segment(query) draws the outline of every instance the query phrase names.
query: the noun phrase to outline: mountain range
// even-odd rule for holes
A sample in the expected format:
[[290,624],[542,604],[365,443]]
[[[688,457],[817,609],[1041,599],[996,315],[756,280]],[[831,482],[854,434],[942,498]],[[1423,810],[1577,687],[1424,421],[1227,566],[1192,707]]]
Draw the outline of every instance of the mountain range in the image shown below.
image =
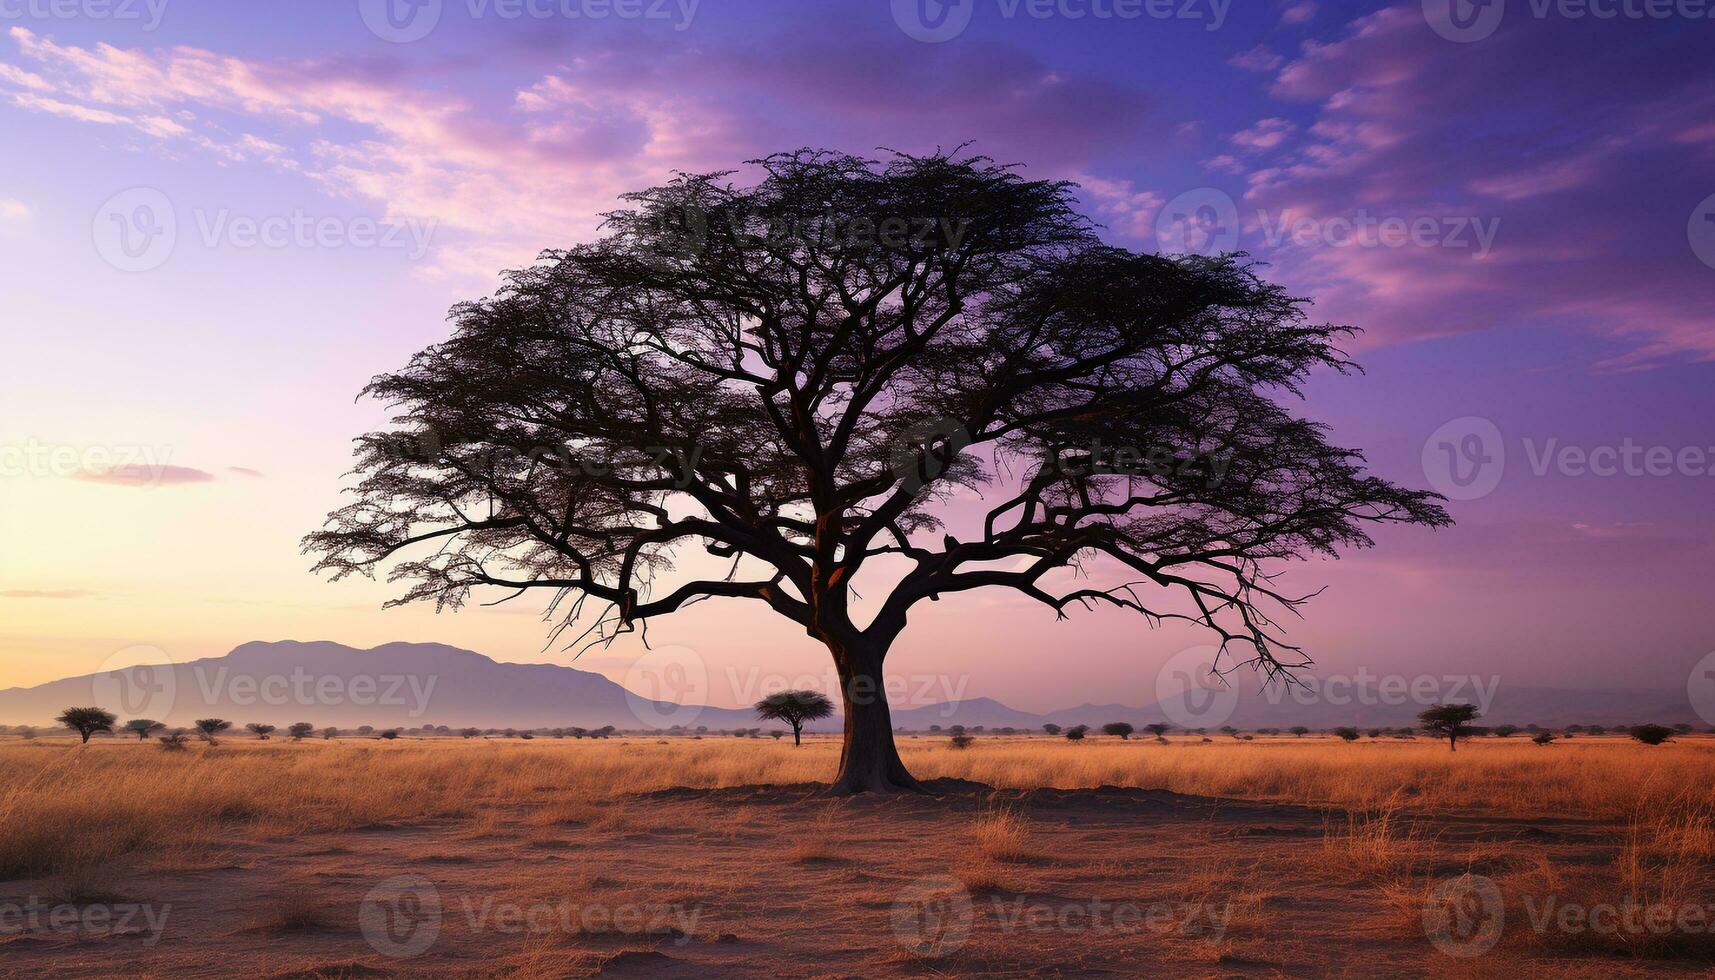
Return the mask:
[[[170,665],[140,665],[0,692],[0,723],[45,725],[67,706],[101,705],[124,719],[147,717],[180,727],[211,715],[242,723],[261,721],[282,726],[301,720],[320,726],[535,728],[612,726],[624,730],[706,727],[715,730],[761,726],[749,709],[686,705],[644,697],[600,674],[561,665],[500,662],[478,653],[441,644],[393,643],[362,650],[329,641],[246,642],[224,656]],[[1046,724],[1098,726],[1115,721],[1203,728],[1388,727],[1411,725],[1424,704],[1371,686],[1313,698],[1279,688],[1231,691],[1145,705],[1088,704],[1042,713],[1023,711],[986,697],[893,709],[894,727],[917,731],[953,726],[1035,730]],[[1446,699],[1484,704],[1483,723],[1562,725],[1703,722],[1686,700],[1655,692],[1501,686],[1486,691],[1446,691]],[[842,720],[837,716],[806,727],[818,731],[838,731]]]

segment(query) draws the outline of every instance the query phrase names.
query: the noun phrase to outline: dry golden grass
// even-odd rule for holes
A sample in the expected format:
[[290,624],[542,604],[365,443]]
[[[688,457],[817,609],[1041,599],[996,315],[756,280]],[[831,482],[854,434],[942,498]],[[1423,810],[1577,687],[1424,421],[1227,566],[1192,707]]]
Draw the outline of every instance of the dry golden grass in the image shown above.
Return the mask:
[[[503,833],[505,819],[495,808],[526,807],[537,827],[564,821],[606,833],[636,830],[636,816],[614,797],[677,787],[704,788],[827,781],[836,766],[838,743],[813,737],[802,748],[760,741],[623,739],[608,741],[237,742],[167,754],[136,743],[74,744],[50,741],[0,745],[0,879],[68,874],[128,855],[167,856],[220,850],[236,829],[262,836],[350,830],[438,818],[479,816],[470,833]],[[1640,855],[1635,874],[1653,874],[1671,888],[1672,867],[1715,855],[1715,821],[1708,787],[1715,786],[1715,743],[1695,738],[1651,748],[1616,739],[1583,739],[1542,749],[1519,740],[1473,742],[1454,753],[1430,742],[1342,744],[1329,740],[1117,742],[987,738],[956,754],[926,740],[902,740],[900,751],[921,778],[958,777],[1004,789],[1133,786],[1190,794],[1337,807],[1359,814],[1332,834],[1347,857],[1385,868],[1415,846],[1391,814],[1463,812],[1572,815],[1637,821]]]

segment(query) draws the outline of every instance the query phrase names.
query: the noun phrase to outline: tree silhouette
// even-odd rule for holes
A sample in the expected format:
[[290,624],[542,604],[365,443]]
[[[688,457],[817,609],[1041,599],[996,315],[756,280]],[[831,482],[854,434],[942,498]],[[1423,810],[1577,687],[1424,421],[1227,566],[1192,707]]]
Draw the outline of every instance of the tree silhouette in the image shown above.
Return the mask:
[[124,727],[128,731],[137,735],[139,741],[145,741],[151,733],[162,730],[166,727],[163,723],[149,719],[134,719],[126,723]]
[[1124,740],[1129,740],[1129,736],[1136,730],[1131,724],[1124,722],[1113,722],[1102,725],[1102,732],[1107,735],[1118,737]]
[[200,736],[210,745],[218,744],[214,736],[230,729],[232,722],[221,719],[211,718],[194,721],[194,725]]
[[287,730],[288,735],[295,741],[300,741],[311,734],[315,731],[313,724],[306,722],[299,722],[289,726]]
[[[709,597],[752,600],[791,620],[831,652],[846,727],[836,792],[919,788],[897,755],[883,681],[884,661],[918,603],[985,587],[1010,589],[1056,610],[1113,606],[1150,620],[1190,619],[1220,637],[1219,672],[1247,664],[1272,678],[1310,662],[1275,623],[1306,600],[1275,587],[1278,564],[1369,544],[1368,523],[1448,524],[1435,495],[1401,488],[1364,473],[1361,454],[1329,444],[1322,427],[1287,409],[1310,372],[1355,367],[1338,345],[1351,329],[1308,322],[1303,301],[1258,278],[1241,256],[1167,258],[1105,246],[1077,210],[1071,183],[1031,180],[981,157],[896,155],[884,163],[805,149],[753,161],[761,181],[737,187],[725,173],[691,175],[630,195],[598,241],[545,253],[492,297],[453,308],[454,334],[364,390],[396,410],[391,427],[357,439],[354,499],[304,540],[319,572],[374,575],[382,565],[409,585],[395,601],[460,608],[477,589],[547,590],[566,646],[606,641]],[[942,531],[942,506],[955,489],[981,487],[998,502],[966,540]],[[1083,572],[1091,582],[1056,589],[1055,569]]]
[[1333,729],[1333,734],[1347,742],[1352,742],[1357,740],[1360,736],[1359,730],[1354,727],[1344,726]]
[[1631,738],[1645,745],[1654,746],[1662,744],[1667,741],[1675,734],[1673,729],[1657,724],[1643,724],[1630,727],[1628,733]]
[[1088,730],[1088,726],[1082,725],[1077,725],[1065,730],[1065,739],[1072,741],[1082,741],[1086,736]]
[[1418,717],[1424,731],[1431,735],[1448,738],[1451,751],[1456,751],[1456,740],[1469,736],[1475,728],[1469,723],[1479,716],[1477,706],[1466,704],[1445,704],[1433,706],[1421,712]]
[[271,733],[276,730],[276,726],[270,724],[260,723],[249,723],[245,727],[260,740],[268,740]]
[[1144,728],[1159,740],[1164,740],[1165,732],[1171,729],[1172,726],[1164,723],[1149,723]]
[[791,726],[795,746],[801,745],[801,732],[805,722],[830,717],[835,709],[829,698],[819,692],[808,690],[790,690],[767,696],[753,706],[760,720],[775,720],[784,722]]
[[1045,733],[1051,736],[1060,734],[1062,730],[1061,726],[1053,723],[1047,723],[1042,726]]
[[117,716],[98,707],[73,707],[66,709],[55,719],[57,723],[79,734],[83,744],[87,744],[91,736],[97,732],[111,732]]

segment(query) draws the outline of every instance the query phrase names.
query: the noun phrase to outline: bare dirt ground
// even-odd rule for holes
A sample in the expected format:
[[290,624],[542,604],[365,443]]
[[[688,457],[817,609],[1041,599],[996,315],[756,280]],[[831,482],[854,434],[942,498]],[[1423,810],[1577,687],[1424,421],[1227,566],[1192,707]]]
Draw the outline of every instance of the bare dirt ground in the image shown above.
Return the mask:
[[[1474,808],[1344,807],[1233,799],[1138,788],[997,789],[955,778],[938,779],[935,796],[828,800],[814,784],[662,788],[586,800],[553,782],[552,769],[530,769],[537,793],[484,794],[452,813],[288,833],[270,832],[270,814],[246,815],[192,846],[73,866],[56,874],[0,880],[0,971],[8,976],[389,977],[645,977],[1548,976],[1711,975],[1709,934],[1682,921],[1664,933],[1626,929],[1623,892],[1658,896],[1683,917],[1707,884],[1704,859],[1669,866],[1638,852],[1636,821],[1600,816],[1507,815]],[[1565,906],[1597,922],[1606,901],[1616,905],[1616,929],[1572,928]],[[1142,760],[1173,747],[1125,747]],[[1627,881],[1624,864],[1655,861]],[[1495,888],[1502,922],[1484,900]]]

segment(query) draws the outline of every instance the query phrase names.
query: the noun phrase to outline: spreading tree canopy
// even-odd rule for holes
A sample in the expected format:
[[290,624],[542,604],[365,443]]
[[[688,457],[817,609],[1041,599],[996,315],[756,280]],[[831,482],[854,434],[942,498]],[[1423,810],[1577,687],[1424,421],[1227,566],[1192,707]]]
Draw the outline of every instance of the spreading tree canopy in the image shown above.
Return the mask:
[[[896,753],[881,682],[884,658],[919,602],[982,588],[1007,589],[1056,611],[1099,605],[1202,624],[1223,643],[1218,671],[1248,664],[1273,676],[1309,662],[1275,623],[1305,599],[1276,587],[1281,562],[1368,544],[1371,523],[1446,524],[1436,497],[1365,474],[1360,454],[1329,444],[1324,429],[1288,408],[1310,372],[1354,368],[1338,344],[1349,330],[1308,320],[1303,302],[1260,278],[1242,256],[1167,257],[1106,246],[1075,207],[1074,187],[955,152],[872,160],[808,149],[751,161],[754,179],[699,173],[629,195],[597,241],[545,253],[492,297],[454,307],[452,335],[365,389],[397,410],[389,428],[359,438],[353,496],[305,546],[334,578],[388,566],[410,600],[458,608],[480,589],[550,592],[557,630],[603,642],[706,598],[751,600],[792,621],[831,652],[840,682],[846,739],[836,789],[854,791],[916,787]],[[981,509],[954,519],[961,491],[982,491]]]

